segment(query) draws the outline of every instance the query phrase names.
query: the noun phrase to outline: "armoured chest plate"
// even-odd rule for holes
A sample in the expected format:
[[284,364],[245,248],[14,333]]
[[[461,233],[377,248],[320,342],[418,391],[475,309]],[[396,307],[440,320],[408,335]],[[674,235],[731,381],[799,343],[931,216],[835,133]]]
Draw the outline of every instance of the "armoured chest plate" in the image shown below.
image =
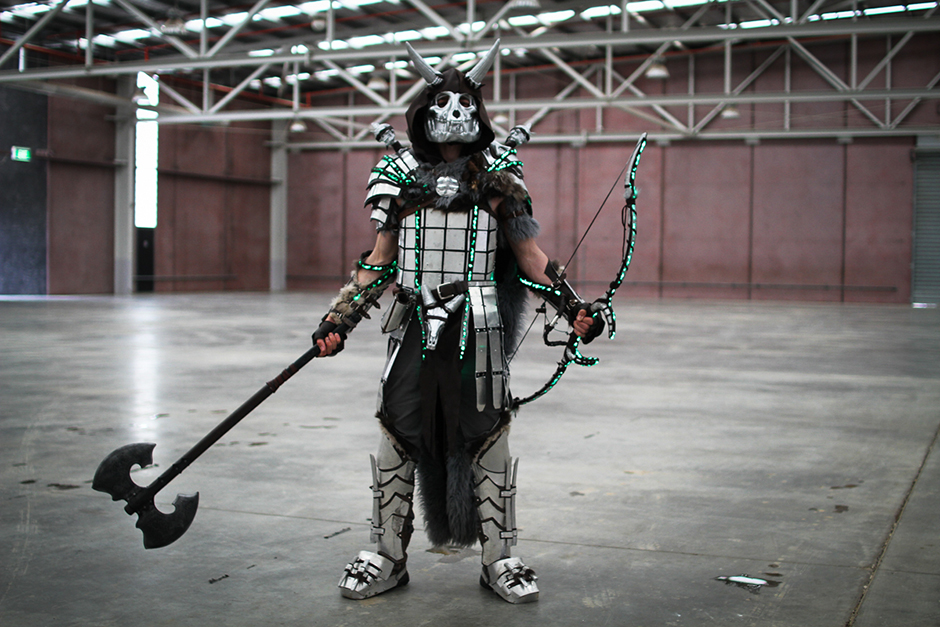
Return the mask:
[[402,287],[416,289],[424,285],[433,288],[441,284],[457,281],[491,281],[495,267],[496,235],[497,223],[490,214],[477,208],[469,212],[444,212],[431,208],[425,208],[403,219],[399,231],[399,283]]

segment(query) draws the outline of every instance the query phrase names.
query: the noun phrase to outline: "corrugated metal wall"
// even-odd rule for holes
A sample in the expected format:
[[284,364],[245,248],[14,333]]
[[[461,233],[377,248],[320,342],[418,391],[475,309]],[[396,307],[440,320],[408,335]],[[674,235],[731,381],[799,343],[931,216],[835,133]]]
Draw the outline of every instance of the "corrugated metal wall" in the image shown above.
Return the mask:
[[940,148],[931,150],[918,150],[915,162],[915,236],[913,262],[913,275],[912,302],[922,304],[940,304]]

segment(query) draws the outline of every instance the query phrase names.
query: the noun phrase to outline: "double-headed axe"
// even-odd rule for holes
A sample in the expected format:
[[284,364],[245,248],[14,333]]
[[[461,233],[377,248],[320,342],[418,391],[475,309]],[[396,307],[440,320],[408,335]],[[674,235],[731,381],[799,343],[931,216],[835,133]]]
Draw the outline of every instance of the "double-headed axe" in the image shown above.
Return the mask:
[[[114,451],[103,460],[96,471],[92,485],[92,489],[110,494],[113,501],[124,500],[128,503],[124,509],[129,515],[138,514],[137,527],[142,530],[144,547],[148,549],[164,547],[179,539],[187,530],[194,519],[198,505],[198,495],[176,495],[173,513],[167,514],[157,509],[153,497],[245,417],[275,392],[281,385],[320,353],[319,346],[315,345],[273,379],[268,382],[149,485],[143,488],[132,481],[130,469],[137,464],[142,468],[152,465],[152,452],[156,445],[152,443],[138,443],[126,445]],[[331,329],[345,338],[363,317],[368,318],[367,309],[378,304],[374,298],[363,298],[352,313],[346,314],[343,322]]]

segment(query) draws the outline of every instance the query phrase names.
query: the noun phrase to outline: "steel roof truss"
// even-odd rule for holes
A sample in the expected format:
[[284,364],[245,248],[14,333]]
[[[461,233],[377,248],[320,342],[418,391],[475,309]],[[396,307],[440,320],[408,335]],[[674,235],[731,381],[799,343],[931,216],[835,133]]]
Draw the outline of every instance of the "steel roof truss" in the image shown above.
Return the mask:
[[10,47],[0,58],[0,67],[15,54],[61,12],[69,0],[60,0],[53,10],[48,12],[31,28]]
[[200,57],[199,53],[177,37],[162,32],[160,25],[154,20],[127,0],[113,0],[130,14],[150,28],[155,35],[165,40],[187,57],[191,59],[196,59]]

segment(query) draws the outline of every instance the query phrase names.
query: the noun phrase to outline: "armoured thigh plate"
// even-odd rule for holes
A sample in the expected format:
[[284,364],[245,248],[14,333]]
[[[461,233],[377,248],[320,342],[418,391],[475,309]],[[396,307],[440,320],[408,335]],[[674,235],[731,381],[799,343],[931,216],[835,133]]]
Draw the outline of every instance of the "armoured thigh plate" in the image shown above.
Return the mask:
[[[425,208],[402,219],[399,231],[399,288],[413,296],[423,327],[423,350],[435,350],[437,335],[447,320],[462,313],[461,357],[467,351],[474,355],[477,386],[477,406],[481,411],[486,405],[488,395],[487,382],[491,381],[493,404],[498,408],[504,407],[506,384],[501,329],[494,275],[497,239],[497,221],[488,213],[475,206],[470,212],[445,212],[432,208]],[[393,341],[386,370],[387,376],[396,356],[396,338],[399,343],[410,315],[401,327],[385,329],[391,332]]]

